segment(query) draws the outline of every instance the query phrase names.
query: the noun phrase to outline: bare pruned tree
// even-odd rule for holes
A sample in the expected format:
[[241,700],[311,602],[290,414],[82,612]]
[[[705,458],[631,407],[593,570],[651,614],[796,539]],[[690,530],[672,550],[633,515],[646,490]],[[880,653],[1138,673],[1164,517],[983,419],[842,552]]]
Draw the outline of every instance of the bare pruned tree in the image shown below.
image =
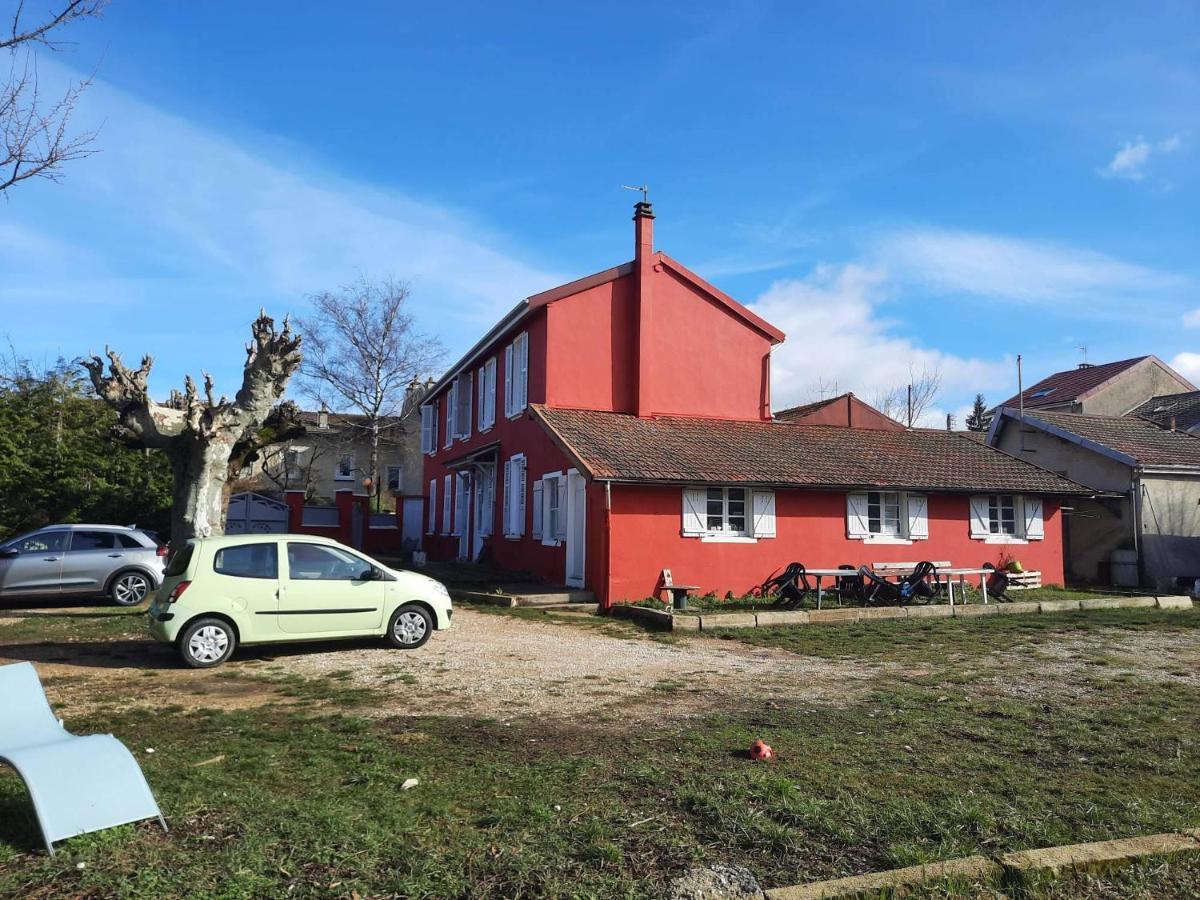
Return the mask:
[[147,382],[154,359],[145,355],[138,370],[129,370],[117,352],[107,349],[108,371],[98,355],[82,362],[98,395],[119,413],[114,435],[132,446],[163,450],[171,462],[174,481],[171,537],[173,544],[191,537],[217,535],[224,533],[230,483],[263,447],[293,438],[304,432],[296,406],[289,402],[279,403],[291,376],[301,364],[300,337],[292,334],[286,318],[281,332],[276,330],[273,320],[263,311],[253,325],[241,387],[233,400],[214,398],[212,377],[204,374],[204,397],[200,396],[190,375],[186,377],[184,391],[173,390],[165,405],[150,399]]
[[65,27],[79,20],[100,16],[108,0],[63,0],[58,7],[36,22],[25,22],[23,2],[18,2],[8,34],[0,36],[0,51],[9,50],[10,61],[8,78],[0,90],[0,154],[0,195],[21,181],[35,177],[58,180],[62,164],[94,153],[88,148],[96,136],[94,132],[72,133],[69,129],[70,120],[81,94],[90,84],[90,78],[68,86],[63,94],[52,100],[46,100],[39,89],[36,51],[41,48],[55,50],[63,45],[58,36]]
[[908,383],[890,389],[877,391],[872,397],[872,405],[890,417],[911,427],[936,400],[941,388],[941,371],[937,364],[930,365],[926,364],[918,371],[910,366]]
[[378,508],[381,488],[379,473],[379,450],[383,431],[398,428],[392,420],[403,413],[407,386],[432,372],[445,354],[439,339],[418,331],[408,307],[409,291],[407,285],[389,278],[378,282],[361,279],[334,292],[325,292],[312,297],[313,315],[297,320],[307,346],[302,372],[302,392],[316,402],[335,410],[360,414],[372,449],[367,476]]

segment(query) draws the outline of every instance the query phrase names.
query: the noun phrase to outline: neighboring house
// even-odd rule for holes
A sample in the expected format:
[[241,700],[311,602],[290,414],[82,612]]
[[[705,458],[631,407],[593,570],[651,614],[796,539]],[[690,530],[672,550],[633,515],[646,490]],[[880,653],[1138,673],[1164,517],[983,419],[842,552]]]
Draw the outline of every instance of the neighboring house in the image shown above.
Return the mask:
[[1132,417],[1137,417],[1151,421],[1163,428],[1200,434],[1200,391],[1155,396],[1127,414]]
[[1018,410],[1004,409],[997,416],[988,435],[989,444],[1012,455],[1022,457],[1095,490],[1094,498],[1075,501],[1065,517],[1068,574],[1080,580],[1108,583],[1113,577],[1113,566],[1123,551],[1135,553],[1142,583],[1158,589],[1171,590],[1190,585],[1200,573],[1200,437],[1161,428],[1148,421],[1132,417],[1087,416],[1027,409],[1022,423]]
[[1197,390],[1193,385],[1155,356],[1147,355],[1117,362],[1098,364],[1082,363],[1077,368],[1050,375],[994,408],[1020,408],[1023,395],[1025,411],[1040,409],[1048,411],[1113,416],[1123,416],[1157,395]]
[[776,421],[800,424],[823,424],[857,428],[891,430],[901,431],[906,429],[904,425],[859,399],[852,393],[846,393],[835,397],[775,412],[774,417]]
[[604,605],[652,595],[663,567],[672,569],[675,581],[714,591],[744,591],[795,559],[812,566],[929,559],[976,565],[1013,551],[1049,583],[1062,582],[1060,497],[1088,493],[1068,480],[951,433],[897,430],[864,413],[875,428],[773,422],[770,410],[770,351],[785,337],[778,329],[652,246],[653,213],[647,202],[635,205],[635,260],[523,300],[473,347],[432,389],[421,416],[427,498],[425,546],[434,559],[476,559],[485,554],[500,566],[593,590]]
[[250,473],[239,481],[239,487],[273,495],[302,489],[310,501],[331,503],[338,491],[350,490],[378,497],[377,504],[391,510],[402,496],[422,496],[422,476],[423,462],[420,445],[419,404],[428,386],[415,383],[409,386],[403,414],[382,420],[379,451],[379,486],[370,485],[371,436],[369,419],[362,415],[321,410],[301,412],[301,420],[307,431],[303,436],[265,448]]

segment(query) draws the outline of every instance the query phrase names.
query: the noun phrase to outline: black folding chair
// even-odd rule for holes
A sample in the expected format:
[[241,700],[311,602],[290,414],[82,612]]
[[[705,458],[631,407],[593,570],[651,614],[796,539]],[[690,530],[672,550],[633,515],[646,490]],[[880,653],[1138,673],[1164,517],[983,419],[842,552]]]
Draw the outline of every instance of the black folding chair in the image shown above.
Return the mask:
[[800,606],[806,593],[811,593],[814,589],[809,583],[804,564],[794,561],[779,575],[769,579],[761,585],[762,596],[777,592],[778,596],[773,605],[779,608],[793,610]]
[[922,561],[916,566],[911,574],[902,579],[898,585],[900,589],[901,603],[912,602],[920,600],[927,602],[940,596],[944,589],[936,566],[932,562]]
[[981,568],[991,571],[986,580],[986,590],[989,597],[1005,602],[1013,602],[1011,597],[1006,594],[1011,581],[1006,571],[996,569],[992,562],[982,564]]

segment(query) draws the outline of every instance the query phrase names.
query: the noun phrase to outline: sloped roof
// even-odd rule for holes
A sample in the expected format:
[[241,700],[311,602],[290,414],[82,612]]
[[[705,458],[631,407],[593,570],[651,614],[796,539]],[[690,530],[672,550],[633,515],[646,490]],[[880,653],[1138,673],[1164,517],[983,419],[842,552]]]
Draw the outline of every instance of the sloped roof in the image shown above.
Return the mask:
[[530,413],[590,477],[633,482],[755,484],[804,488],[887,488],[955,492],[995,491],[1058,494],[1081,494],[1093,492],[1058,475],[949,431],[887,431],[829,426],[675,417],[638,418],[629,414],[549,407],[534,403]]
[[833,397],[776,411],[773,415],[777,419],[783,419],[798,418],[826,407],[840,400],[847,395],[844,394]]
[[[1183,432],[1171,432],[1143,419],[1131,417],[1115,417],[1039,411],[1032,413],[1026,411],[1024,424],[1036,426],[1039,422],[1094,445],[1114,451],[1132,464],[1143,466],[1161,466],[1200,469],[1200,437]],[[1005,414],[1014,421],[1017,415],[1010,410]]]
[[1155,396],[1126,415],[1152,421],[1165,428],[1170,427],[1170,418],[1175,417],[1177,429],[1188,430],[1200,423],[1200,391]]
[[[1116,376],[1126,371],[1150,356],[1141,356],[1125,360],[1076,368],[1052,374],[1023,391],[1025,410],[1072,402],[1083,398]],[[1021,405],[1021,393],[1010,398],[998,406],[1015,408]]]

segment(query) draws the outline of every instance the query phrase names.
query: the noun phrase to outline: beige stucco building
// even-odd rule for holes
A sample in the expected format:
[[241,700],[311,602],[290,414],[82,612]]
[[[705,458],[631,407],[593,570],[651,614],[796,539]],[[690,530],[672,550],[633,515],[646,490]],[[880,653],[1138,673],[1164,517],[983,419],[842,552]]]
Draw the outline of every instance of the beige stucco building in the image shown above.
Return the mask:
[[1135,553],[1141,584],[1160,590],[1189,589],[1200,573],[1200,436],[1163,428],[1137,417],[1096,416],[1027,409],[1023,419],[1016,409],[1000,410],[987,437],[990,444],[1007,453],[1063,475],[1097,491],[1093,498],[1075,501],[1065,515],[1064,553],[1068,577],[1078,581],[1110,584],[1123,551]]

